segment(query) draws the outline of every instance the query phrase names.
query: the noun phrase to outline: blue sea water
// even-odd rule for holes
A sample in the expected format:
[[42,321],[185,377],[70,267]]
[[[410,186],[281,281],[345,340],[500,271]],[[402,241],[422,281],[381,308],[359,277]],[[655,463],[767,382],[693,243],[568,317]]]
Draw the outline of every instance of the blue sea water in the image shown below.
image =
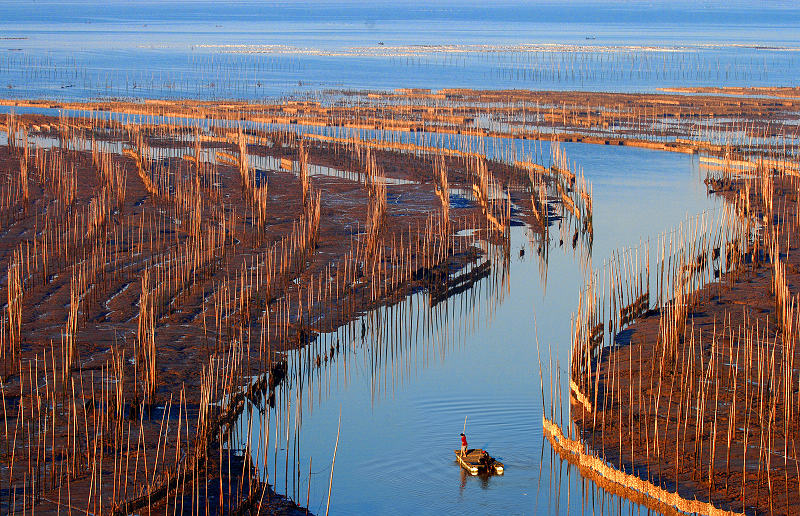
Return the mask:
[[0,6],[0,98],[86,99],[91,98],[138,98],[263,99],[295,94],[313,94],[328,89],[446,88],[450,87],[651,91],[664,86],[784,86],[796,84],[795,64],[800,38],[800,7],[794,2],[595,2],[583,0],[575,2],[430,2],[276,1],[190,2],[68,0],[64,1],[3,2]]

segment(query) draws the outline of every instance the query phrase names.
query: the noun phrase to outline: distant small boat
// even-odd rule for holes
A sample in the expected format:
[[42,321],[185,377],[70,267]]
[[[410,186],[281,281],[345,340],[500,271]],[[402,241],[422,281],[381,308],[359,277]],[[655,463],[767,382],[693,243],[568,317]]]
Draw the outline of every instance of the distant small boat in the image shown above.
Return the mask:
[[503,463],[488,455],[488,453],[481,449],[468,449],[466,455],[462,455],[461,450],[454,450],[458,463],[467,471],[472,475],[476,475],[482,472],[489,473],[500,474],[504,474],[504,467]]

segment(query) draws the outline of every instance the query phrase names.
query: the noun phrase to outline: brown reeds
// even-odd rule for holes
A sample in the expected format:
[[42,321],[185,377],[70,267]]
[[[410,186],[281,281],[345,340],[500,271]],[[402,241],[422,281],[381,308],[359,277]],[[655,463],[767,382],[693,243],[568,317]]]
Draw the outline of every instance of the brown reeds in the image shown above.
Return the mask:
[[141,376],[141,380],[143,399],[146,404],[152,403],[157,385],[157,375],[156,362],[157,354],[155,334],[155,319],[153,301],[153,292],[150,283],[150,270],[145,270],[141,277],[141,293],[139,303],[139,312],[137,337],[138,349],[136,356],[137,367]]
[[384,223],[387,205],[386,188],[386,184],[382,170],[378,166],[369,148],[366,150],[365,167],[365,180],[368,191],[369,205],[367,211],[367,218],[366,255],[370,261],[374,260],[378,251],[379,242]]
[[4,349],[4,358],[7,358],[11,364],[15,363],[20,347],[22,336],[22,319],[23,297],[21,271],[21,265],[15,252],[14,257],[8,267],[7,273],[8,289],[7,315],[8,331],[8,349]]
[[[75,365],[77,344],[76,338],[78,327],[78,318],[81,300],[81,276],[77,277],[73,274],[70,284],[70,302],[67,321],[63,337],[63,346],[64,350],[63,365],[63,381],[66,386]],[[82,271],[78,270],[78,274],[81,275]]]
[[299,174],[302,190],[302,202],[304,206],[307,202],[309,197],[310,185],[310,180],[308,168],[308,154],[307,150],[303,144],[303,140],[301,138],[298,142],[298,160]]
[[449,222],[450,200],[450,195],[447,170],[445,160],[443,156],[439,156],[435,163],[436,189],[436,195],[440,200],[442,208],[442,219],[444,224],[442,229],[445,235],[449,234]]

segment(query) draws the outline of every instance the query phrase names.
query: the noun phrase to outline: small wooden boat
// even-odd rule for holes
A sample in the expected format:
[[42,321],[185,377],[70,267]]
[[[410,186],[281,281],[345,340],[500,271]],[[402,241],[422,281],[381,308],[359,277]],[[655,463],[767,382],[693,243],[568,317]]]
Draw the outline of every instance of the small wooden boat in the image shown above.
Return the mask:
[[472,475],[476,475],[482,472],[492,474],[503,474],[504,470],[504,464],[490,456],[485,450],[479,449],[468,449],[466,455],[462,455],[461,450],[454,450],[458,463],[467,471]]

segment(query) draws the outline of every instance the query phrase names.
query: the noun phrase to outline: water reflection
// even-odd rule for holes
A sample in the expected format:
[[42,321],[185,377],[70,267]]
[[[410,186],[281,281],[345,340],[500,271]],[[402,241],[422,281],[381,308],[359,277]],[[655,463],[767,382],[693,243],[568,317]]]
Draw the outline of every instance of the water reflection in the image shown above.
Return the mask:
[[[564,386],[569,376],[570,318],[590,259],[580,246],[559,245],[564,227],[576,227],[566,214],[563,219],[551,199],[553,221],[548,231],[538,231],[527,225],[513,226],[507,246],[486,244],[492,272],[467,290],[431,306],[429,293],[418,292],[398,304],[377,309],[345,327],[319,337],[310,347],[289,354],[291,380],[278,388],[276,409],[252,412],[253,425],[242,426],[266,478],[280,489],[303,500],[310,486],[310,510],[324,510],[337,418],[341,409],[342,429],[332,489],[332,507],[338,513],[390,512],[443,513],[470,511],[483,513],[618,514],[641,511],[640,507],[588,480],[553,452],[541,435],[542,400],[537,367],[537,337],[532,316],[538,321],[538,337],[545,357],[551,349],[554,374],[558,369]],[[592,174],[595,198],[595,238],[591,250],[595,260],[609,260],[612,249],[658,234],[681,221],[687,212],[697,212],[710,205],[691,157],[629,149],[612,149],[575,145],[568,149]],[[466,416],[470,444],[488,450],[506,464],[505,476],[484,479],[464,475],[451,456]],[[631,165],[630,184],[620,193],[618,179],[624,163]],[[621,222],[618,212],[621,206],[641,215]],[[329,358],[315,365],[316,355]],[[644,176],[660,187],[651,189]],[[309,476],[308,462],[317,465]],[[566,387],[560,396],[569,399]]]

